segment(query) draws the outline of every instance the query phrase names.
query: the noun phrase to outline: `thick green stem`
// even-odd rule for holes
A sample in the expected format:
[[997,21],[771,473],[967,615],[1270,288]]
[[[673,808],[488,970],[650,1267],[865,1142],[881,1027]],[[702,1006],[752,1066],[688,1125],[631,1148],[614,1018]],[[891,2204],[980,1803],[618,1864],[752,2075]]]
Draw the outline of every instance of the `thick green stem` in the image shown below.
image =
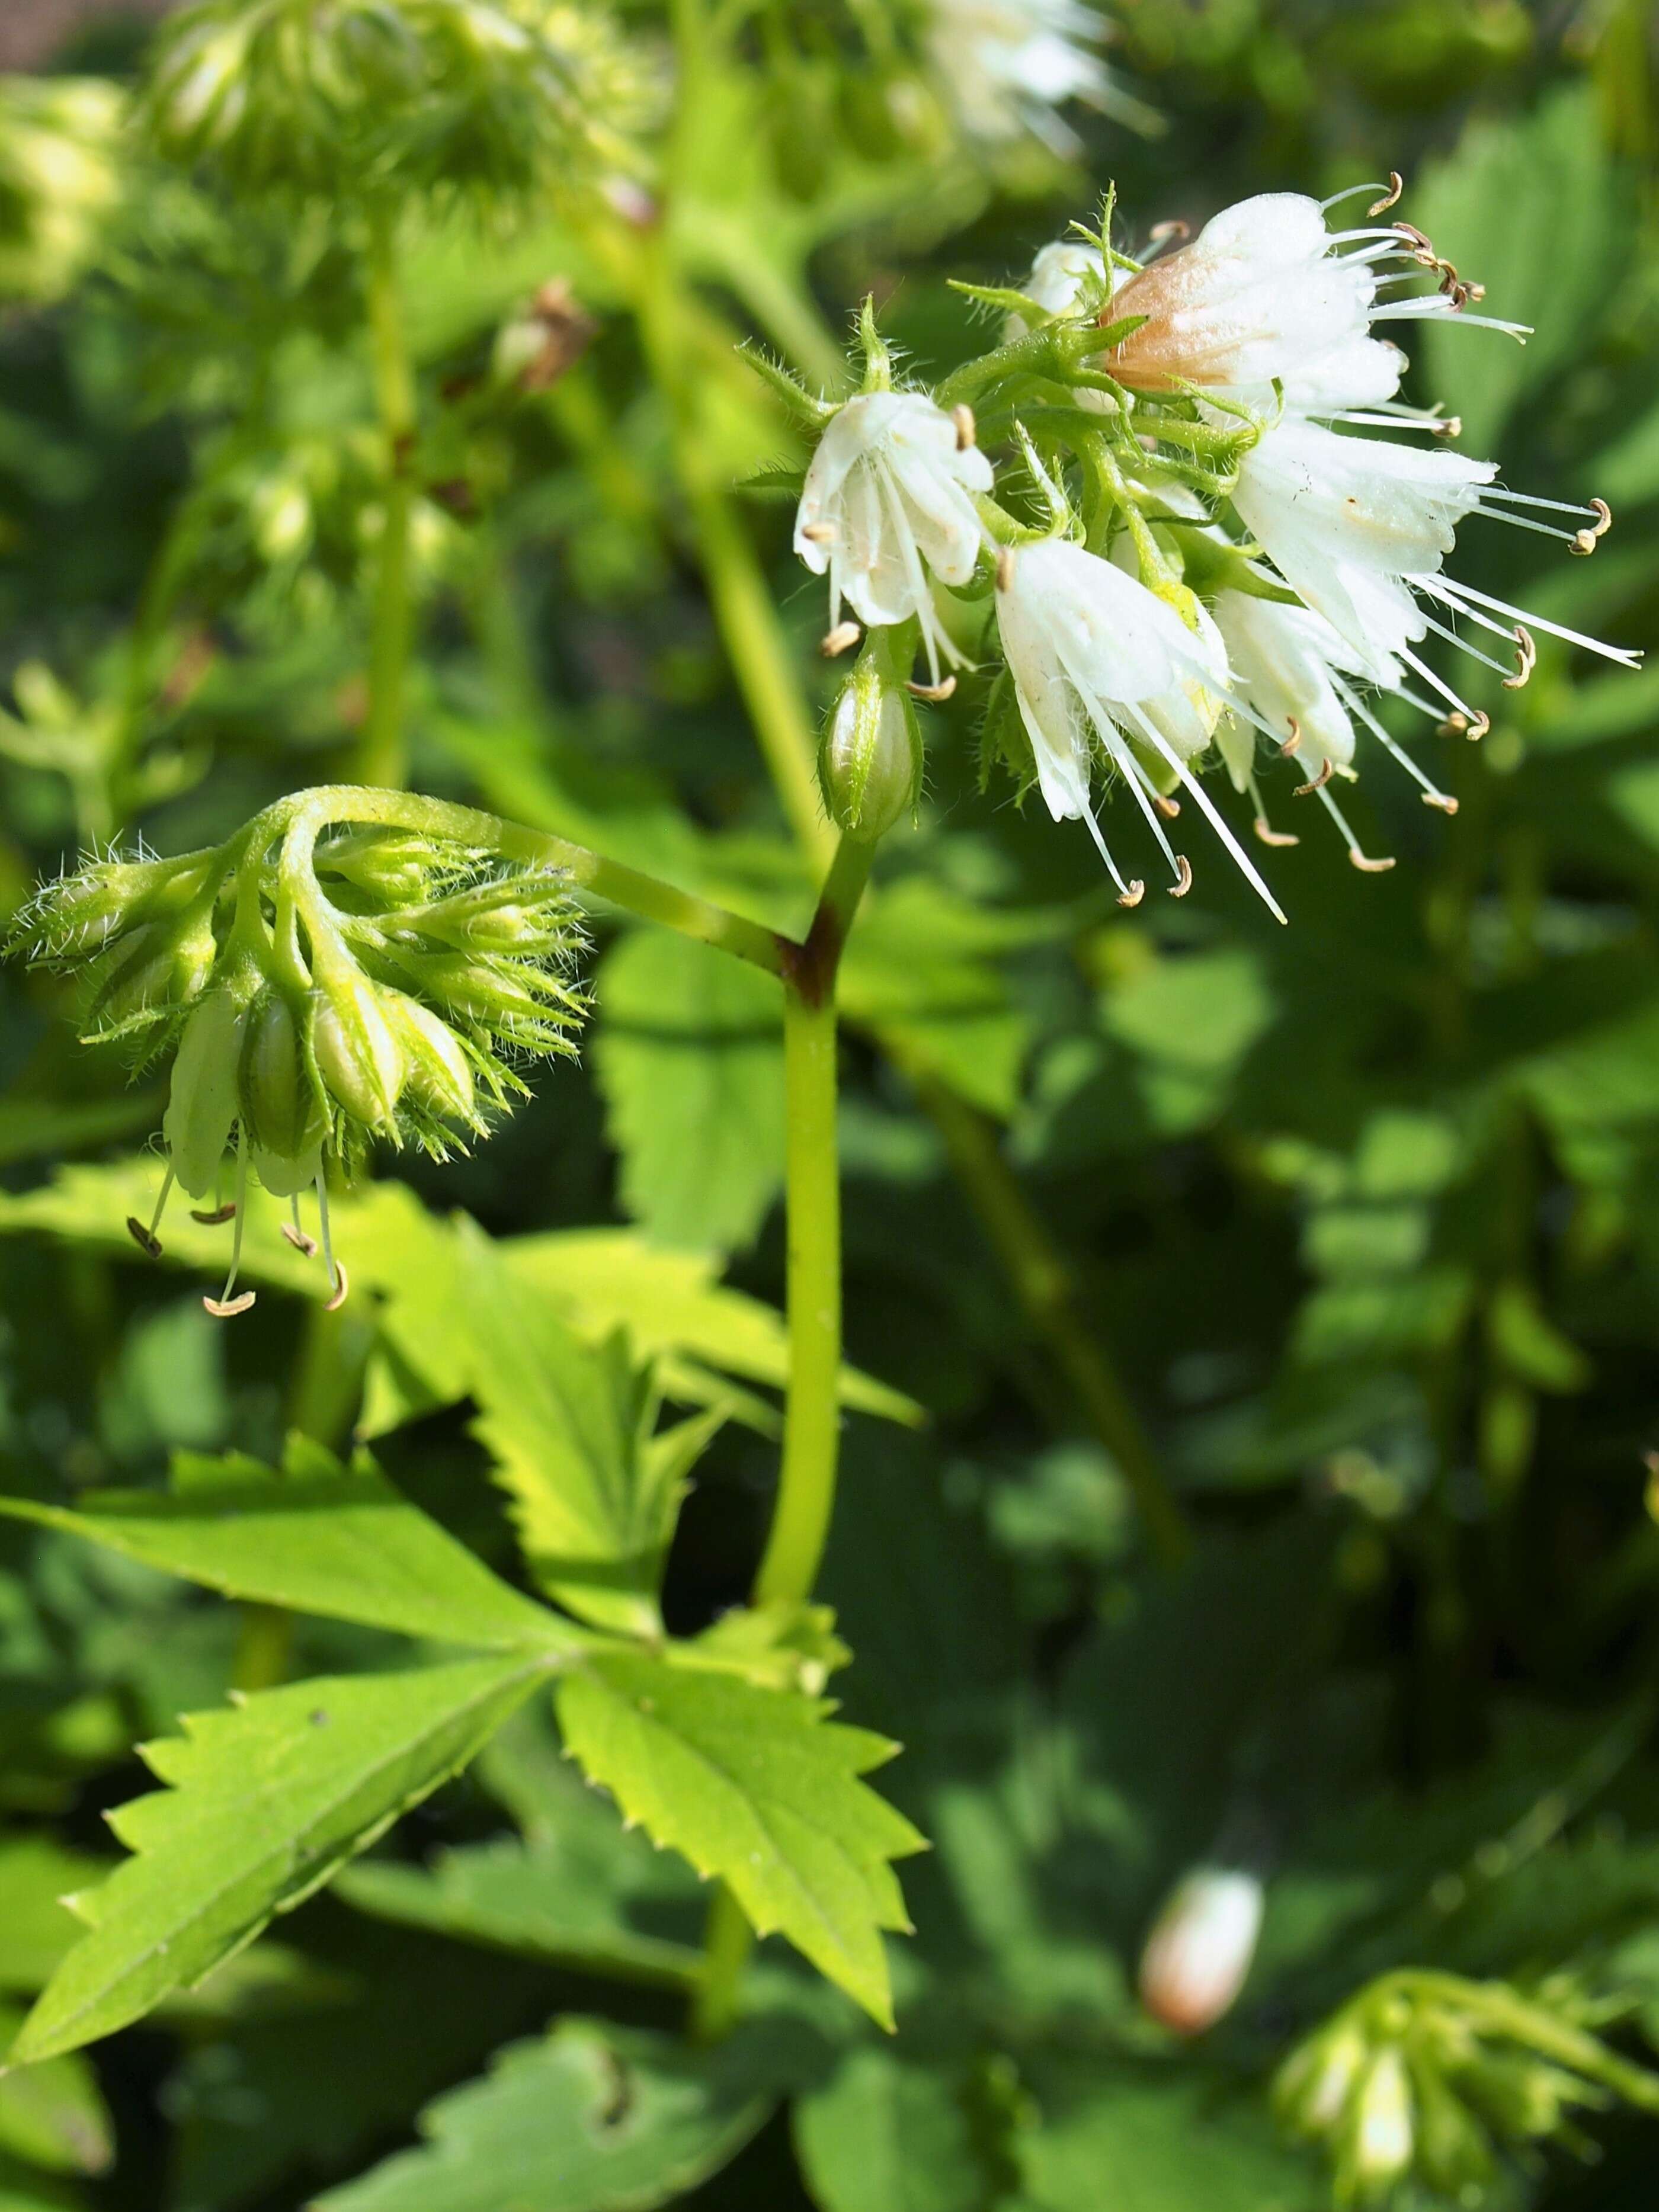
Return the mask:
[[358,762],[363,781],[394,787],[406,781],[406,690],[413,631],[410,530],[414,489],[410,473],[417,422],[415,381],[403,324],[395,250],[389,216],[374,218],[366,271],[368,313],[377,402],[386,453],[386,477],[373,609],[368,711]]
[[[919,1099],[939,1130],[956,1174],[969,1198],[1029,1319],[1049,1346],[1079,1401],[1096,1436],[1116,1464],[1133,1496],[1154,1551],[1166,1566],[1178,1565],[1190,1549],[1191,1533],[1106,1352],[1079,1312],[1076,1287],[1067,1261],[1018,1182],[988,1121],[949,1087],[912,1063],[906,1067]],[[889,1045],[902,1066],[907,1056]]]

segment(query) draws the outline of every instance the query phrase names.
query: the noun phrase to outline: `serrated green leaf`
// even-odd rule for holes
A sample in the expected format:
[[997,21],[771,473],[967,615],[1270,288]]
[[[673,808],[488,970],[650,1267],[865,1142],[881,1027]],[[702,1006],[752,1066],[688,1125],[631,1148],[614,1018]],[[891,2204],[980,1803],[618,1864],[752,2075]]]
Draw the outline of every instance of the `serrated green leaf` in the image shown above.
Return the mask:
[[182,1453],[176,1459],[171,1492],[94,1492],[72,1509],[0,1498],[0,1512],[67,1532],[234,1597],[341,1619],[412,1636],[503,1650],[568,1648],[570,1633],[556,1617],[511,1589],[434,1522],[400,1497],[364,1455],[349,1470],[323,1448],[297,1435],[290,1440],[283,1474],[239,1454],[216,1460]]
[[896,2050],[861,2045],[849,2053],[828,2082],[797,2100],[792,2111],[793,2132],[806,2186],[820,2212],[989,2212],[1004,2177],[994,2171],[975,2129],[968,2083],[939,2065],[909,2062]]
[[926,1847],[915,1827],[857,1778],[890,1759],[896,1747],[882,1737],[830,1721],[826,1705],[791,1692],[760,1688],[731,1674],[682,1670],[659,1656],[597,1655],[557,1689],[558,1719],[568,1749],[591,1778],[609,1789],[627,1820],[639,1822],[656,1842],[680,1850],[701,1875],[725,1879],[758,1933],[780,1932],[884,2026],[891,2026],[891,1997],[880,1931],[909,1929],[891,1861]]
[[665,2035],[566,2019],[546,2039],[509,2045],[488,2075],[441,2099],[420,2117],[424,2145],[395,2155],[362,2178],[318,2199],[317,2212],[643,2212],[691,2189],[724,2166],[762,2125],[776,2101],[777,2073],[751,2034],[714,2051],[698,2051]]
[[734,1250],[751,1243],[782,1184],[784,1117],[781,994],[774,981],[720,952],[665,932],[639,931],[623,938],[602,963],[595,986],[599,1019],[593,1058],[612,1141],[622,1154],[621,1197],[627,1211],[664,1243],[701,1249]]
[[573,1611],[603,1626],[649,1637],[662,1633],[658,1589],[689,1466],[711,1432],[706,1418],[660,1437],[653,1437],[658,1402],[650,1370],[637,1366],[621,1334],[592,1349],[577,1341],[550,1301],[515,1285],[495,1245],[468,1222],[459,1236],[468,1309],[476,1318],[467,1382],[480,1410],[472,1429],[495,1462],[527,1559],[542,1586]]
[[30,2062],[78,2047],[141,2016],[174,1989],[192,1985],[253,1939],[272,1917],[298,1905],[403,1813],[470,1759],[501,1722],[551,1669],[549,1659],[515,1654],[396,1674],[317,1679],[254,1696],[237,1707],[184,1717],[185,1734],[143,1746],[143,1757],[167,1789],[123,1805],[110,1824],[135,1856],[76,1905],[91,1929],[58,1966],[12,2050],[15,2062]]
[[[97,2174],[109,2165],[113,2148],[112,2124],[92,2068],[80,2054],[67,2054],[30,2066],[13,2067],[0,2076],[0,2153],[58,2172]],[[0,2055],[3,2055],[21,2021],[22,2014],[9,2006],[0,2006]]]

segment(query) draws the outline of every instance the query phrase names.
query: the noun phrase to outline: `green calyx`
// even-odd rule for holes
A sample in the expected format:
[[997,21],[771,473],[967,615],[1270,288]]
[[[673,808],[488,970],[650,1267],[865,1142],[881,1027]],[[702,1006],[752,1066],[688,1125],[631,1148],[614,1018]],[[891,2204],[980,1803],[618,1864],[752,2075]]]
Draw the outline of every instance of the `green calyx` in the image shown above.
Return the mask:
[[904,640],[902,665],[887,629],[872,629],[825,726],[818,754],[818,777],[827,813],[836,828],[863,843],[873,843],[916,810],[924,768],[922,742],[914,705],[898,669],[908,663],[914,641]]

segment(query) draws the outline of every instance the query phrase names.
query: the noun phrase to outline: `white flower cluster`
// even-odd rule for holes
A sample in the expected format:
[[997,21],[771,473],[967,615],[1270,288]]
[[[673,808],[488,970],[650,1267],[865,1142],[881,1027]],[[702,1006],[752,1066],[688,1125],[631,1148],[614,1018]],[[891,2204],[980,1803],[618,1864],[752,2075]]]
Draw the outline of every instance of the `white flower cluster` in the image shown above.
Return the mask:
[[[1270,827],[1257,779],[1258,737],[1297,762],[1361,869],[1393,866],[1364,854],[1328,787],[1354,777],[1358,730],[1365,730],[1417,780],[1430,805],[1456,808],[1382,726],[1377,694],[1419,709],[1445,732],[1481,736],[1490,723],[1426,655],[1435,638],[1521,685],[1532,672],[1536,629],[1630,666],[1638,657],[1512,606],[1444,571],[1460,523],[1482,514],[1591,552],[1612,519],[1602,501],[1578,507],[1505,489],[1494,465],[1445,449],[1458,424],[1398,398],[1406,358],[1379,326],[1448,316],[1525,340],[1525,329],[1468,312],[1480,296],[1411,224],[1385,219],[1400,197],[1397,176],[1356,228],[1333,228],[1330,202],[1271,193],[1235,205],[1140,264],[1085,234],[1045,247],[1009,308],[1005,344],[930,394],[892,389],[884,356],[872,362],[866,389],[832,415],[805,477],[796,550],[831,586],[831,651],[857,640],[842,601],[866,626],[916,621],[933,680],[918,695],[942,696],[941,661],[963,667],[969,610],[945,594],[994,575],[997,632],[1037,784],[1054,817],[1086,821],[1127,904],[1145,889],[1118,869],[1094,816],[1096,783],[1115,775],[1127,787],[1182,893],[1192,878],[1166,827],[1190,793],[1276,915],[1279,908],[1199,782],[1195,770],[1213,745],[1268,846],[1297,842]],[[1048,507],[1047,526],[1035,527],[1000,504],[981,437],[994,425],[1023,454],[1024,480]]]

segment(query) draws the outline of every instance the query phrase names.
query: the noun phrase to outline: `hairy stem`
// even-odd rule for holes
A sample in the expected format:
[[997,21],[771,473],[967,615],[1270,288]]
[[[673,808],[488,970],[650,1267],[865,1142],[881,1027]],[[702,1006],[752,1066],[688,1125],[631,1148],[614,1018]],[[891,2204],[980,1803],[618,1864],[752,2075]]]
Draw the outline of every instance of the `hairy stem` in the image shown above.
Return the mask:
[[413,635],[410,527],[414,493],[410,471],[416,427],[416,387],[401,316],[395,249],[388,216],[374,218],[366,274],[375,389],[387,470],[373,607],[368,712],[359,756],[359,772],[366,781],[394,787],[406,781],[407,754],[405,726],[407,678]]

